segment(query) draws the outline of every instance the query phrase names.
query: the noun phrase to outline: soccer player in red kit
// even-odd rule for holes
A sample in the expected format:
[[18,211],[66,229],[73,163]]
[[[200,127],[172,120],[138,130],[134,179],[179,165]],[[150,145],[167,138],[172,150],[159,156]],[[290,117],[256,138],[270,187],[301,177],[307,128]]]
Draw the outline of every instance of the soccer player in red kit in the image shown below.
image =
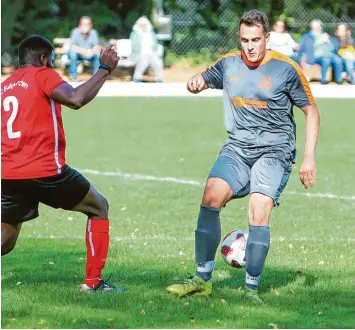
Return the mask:
[[86,232],[87,257],[85,278],[81,291],[125,291],[107,284],[101,277],[101,272],[105,265],[109,244],[108,201],[99,194],[84,176],[66,164],[65,155],[65,138],[61,110],[61,104],[75,110],[79,109],[95,97],[118,62],[119,58],[113,49],[107,48],[102,51],[100,58],[100,70],[85,83],[75,88],[65,82],[53,68],[53,47],[49,40],[35,34],[25,39],[20,43],[18,52],[20,68],[1,84],[1,115],[2,135],[1,148],[2,153],[1,219],[1,254],[4,255],[10,252],[14,247],[23,222],[39,217],[38,206],[40,202],[51,207],[80,212],[88,216]]

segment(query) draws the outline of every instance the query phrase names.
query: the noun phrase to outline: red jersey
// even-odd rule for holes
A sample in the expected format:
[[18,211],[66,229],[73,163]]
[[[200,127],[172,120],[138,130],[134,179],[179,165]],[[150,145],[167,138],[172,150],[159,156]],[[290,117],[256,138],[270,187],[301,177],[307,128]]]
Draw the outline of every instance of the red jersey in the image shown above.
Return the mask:
[[59,85],[65,82],[56,71],[47,67],[29,66],[18,70],[1,84],[1,113],[2,137],[1,142],[2,160],[2,166],[1,170],[3,179],[27,179],[51,176],[61,173],[65,163],[65,137],[63,127],[61,111],[61,105],[50,99],[52,91]]

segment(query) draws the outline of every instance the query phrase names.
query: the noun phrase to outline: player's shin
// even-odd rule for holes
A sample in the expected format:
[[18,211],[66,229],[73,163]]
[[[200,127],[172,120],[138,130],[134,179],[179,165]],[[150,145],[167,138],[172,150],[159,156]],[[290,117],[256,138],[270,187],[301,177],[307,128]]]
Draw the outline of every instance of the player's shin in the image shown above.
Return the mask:
[[98,285],[101,279],[101,272],[105,265],[108,252],[109,242],[109,219],[88,219],[86,234],[87,258],[86,269],[85,284],[91,287]]
[[245,284],[247,288],[253,289],[257,289],[261,277],[261,273],[264,265],[269,248],[270,244],[270,231],[269,226],[255,226],[249,225],[249,234],[247,242],[246,251],[246,279]]
[[219,215],[220,209],[203,205],[201,205],[198,221],[197,227],[195,231],[195,249],[197,269],[197,275],[206,281],[210,280],[214,269],[215,261],[215,256],[221,237],[221,228]]

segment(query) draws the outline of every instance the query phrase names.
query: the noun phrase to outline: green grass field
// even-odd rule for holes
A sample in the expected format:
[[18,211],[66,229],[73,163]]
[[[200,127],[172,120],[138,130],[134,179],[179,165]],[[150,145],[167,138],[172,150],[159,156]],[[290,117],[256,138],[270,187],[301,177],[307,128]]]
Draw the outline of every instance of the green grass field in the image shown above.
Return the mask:
[[[84,239],[86,219],[80,214],[40,207],[40,218],[24,224],[16,249],[2,260],[2,328],[274,328],[355,328],[355,201],[348,196],[355,196],[354,100],[318,100],[321,113],[321,130],[317,159],[318,182],[316,188],[310,192],[314,197],[307,196],[298,178],[299,158],[282,199],[283,206],[274,210],[272,217],[272,243],[263,275],[261,294],[266,304],[259,308],[244,303],[239,289],[244,280],[244,270],[235,270],[226,265],[218,252],[213,295],[207,298],[176,298],[165,293],[165,287],[182,279],[189,272],[194,272],[194,232],[203,190],[203,186],[150,180],[135,176],[111,176],[87,174],[88,179],[110,200],[111,244],[105,275],[113,275],[115,284],[129,289],[125,295],[112,293],[84,294],[76,287],[82,282],[86,253]],[[73,167],[108,172],[138,174],[155,178],[168,177],[204,182],[226,136],[223,126],[222,100],[217,98],[101,98],[77,112],[65,109],[64,119],[68,143],[67,160]],[[232,202],[221,213],[223,235],[234,229],[247,229],[247,199]],[[296,108],[299,154],[302,154],[304,139],[304,115]],[[332,199],[321,194],[334,194]]]

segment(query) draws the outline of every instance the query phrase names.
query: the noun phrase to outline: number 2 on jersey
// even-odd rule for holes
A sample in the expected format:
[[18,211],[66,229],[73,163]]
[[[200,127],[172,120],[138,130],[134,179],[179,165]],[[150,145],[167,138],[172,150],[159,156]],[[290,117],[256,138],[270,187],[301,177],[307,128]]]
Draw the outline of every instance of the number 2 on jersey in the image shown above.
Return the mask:
[[12,112],[7,122],[7,131],[9,139],[15,139],[20,137],[22,132],[18,131],[14,132],[13,129],[13,124],[16,118],[18,112],[19,104],[17,98],[13,96],[7,96],[3,101],[4,110],[8,112],[9,111],[11,111],[11,103],[12,105]]

